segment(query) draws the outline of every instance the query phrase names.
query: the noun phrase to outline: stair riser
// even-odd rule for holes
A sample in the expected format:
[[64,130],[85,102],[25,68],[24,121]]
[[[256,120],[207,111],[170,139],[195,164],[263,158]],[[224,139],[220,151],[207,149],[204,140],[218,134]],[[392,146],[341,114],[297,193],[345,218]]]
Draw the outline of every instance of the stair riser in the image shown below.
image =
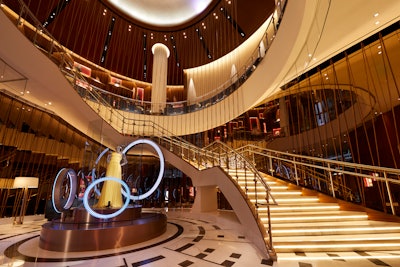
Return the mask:
[[[332,222],[332,226],[333,225],[339,222],[348,221],[358,221],[361,219],[359,218],[354,218],[350,217],[346,218],[317,218],[309,219],[295,218],[288,220],[284,219],[284,220],[277,218],[273,218],[272,216],[271,220],[272,224],[277,223],[302,223],[306,224],[310,222],[314,222],[312,223],[319,222]],[[268,220],[269,219],[263,220],[262,218],[262,220],[265,224]]]
[[[311,232],[309,231],[302,231],[300,228],[298,231],[294,232],[277,232],[275,228],[273,228],[273,232],[272,236],[275,237],[299,236],[305,236],[303,237],[308,238],[314,236],[338,235],[345,235],[354,234],[354,232],[343,230],[337,229],[339,230],[325,231],[322,232],[317,229],[316,230]],[[399,233],[394,231],[389,229],[390,230],[383,230],[377,231],[371,230],[357,231],[357,234],[372,234],[370,235],[379,234],[386,234],[390,233],[397,234]]]
[[338,248],[334,247],[327,247],[305,248],[280,248],[275,246],[277,245],[274,245],[275,251],[277,253],[298,252],[344,252],[365,251],[396,251],[400,250],[400,245],[398,246],[383,247],[379,246],[373,247],[364,247],[360,246],[348,247],[342,247]]

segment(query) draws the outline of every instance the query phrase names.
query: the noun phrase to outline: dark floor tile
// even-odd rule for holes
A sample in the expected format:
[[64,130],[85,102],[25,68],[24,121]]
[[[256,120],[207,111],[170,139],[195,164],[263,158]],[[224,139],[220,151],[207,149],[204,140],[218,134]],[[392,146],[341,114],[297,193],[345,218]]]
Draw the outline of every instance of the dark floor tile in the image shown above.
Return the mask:
[[220,266],[230,267],[234,265],[236,263],[228,260],[226,260],[220,264],[222,265]]
[[200,226],[198,226],[200,236],[201,235],[205,235],[205,231],[204,227]]
[[133,262],[131,266],[133,267],[137,267],[149,264],[151,263],[165,258],[165,257],[160,255],[160,256],[155,257],[144,260],[139,262],[134,263]]
[[193,238],[193,242],[198,242],[203,239],[204,236],[200,235],[198,236],[194,239]]
[[272,266],[274,262],[272,259],[262,259],[261,264],[264,265]]
[[194,257],[201,259],[202,259],[206,257],[207,255],[208,254],[200,253]]
[[235,253],[233,253],[229,256],[232,258],[233,258],[237,259],[241,257],[241,254]]
[[327,253],[328,256],[333,257],[335,258],[333,260],[346,262],[344,261],[346,260],[338,258],[341,257],[337,254],[331,253]]
[[187,249],[188,248],[192,247],[194,244],[190,243],[189,243],[185,245],[175,250],[175,251],[180,252],[181,252]]
[[[376,265],[381,266],[391,266],[382,261],[378,259],[374,258],[368,258],[368,260]],[[356,253],[364,257],[369,256],[371,255],[363,251],[356,251]]]
[[185,260],[185,261],[178,264],[179,266],[186,267],[191,265],[195,263],[194,262],[187,260]]

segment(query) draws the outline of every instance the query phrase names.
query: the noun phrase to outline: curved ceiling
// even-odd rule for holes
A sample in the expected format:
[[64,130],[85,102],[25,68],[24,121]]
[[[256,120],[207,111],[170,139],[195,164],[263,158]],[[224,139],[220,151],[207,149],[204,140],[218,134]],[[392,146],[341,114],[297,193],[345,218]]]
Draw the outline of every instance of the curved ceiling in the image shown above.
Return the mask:
[[170,26],[177,26],[187,22],[199,15],[211,4],[212,0],[166,0],[162,1],[156,0],[107,0],[110,3],[122,12],[135,19],[145,24],[150,24],[150,25],[163,27]]

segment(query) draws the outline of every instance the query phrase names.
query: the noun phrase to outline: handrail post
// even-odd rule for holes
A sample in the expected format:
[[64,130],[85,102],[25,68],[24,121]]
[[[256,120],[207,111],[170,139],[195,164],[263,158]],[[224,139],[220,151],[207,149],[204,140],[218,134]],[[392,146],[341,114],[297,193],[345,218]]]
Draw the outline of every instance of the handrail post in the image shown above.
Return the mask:
[[268,230],[269,244],[271,248],[273,247],[272,238],[272,227],[271,222],[270,205],[270,192],[271,191],[267,190],[266,195],[267,209],[268,225]]
[[330,163],[328,163],[328,169],[330,181],[331,185],[332,195],[335,199],[336,198],[335,196],[335,192],[333,183],[333,179],[331,170]]
[[296,160],[294,156],[293,159],[294,165],[295,177],[297,186],[299,186],[299,180],[297,171]]
[[271,176],[273,176],[274,170],[273,169],[272,156],[269,157],[270,168],[270,172]]
[[384,176],[387,189],[389,200],[393,216],[394,215],[396,215],[396,212],[395,211],[392,197],[389,183],[388,182],[386,171],[384,171]]

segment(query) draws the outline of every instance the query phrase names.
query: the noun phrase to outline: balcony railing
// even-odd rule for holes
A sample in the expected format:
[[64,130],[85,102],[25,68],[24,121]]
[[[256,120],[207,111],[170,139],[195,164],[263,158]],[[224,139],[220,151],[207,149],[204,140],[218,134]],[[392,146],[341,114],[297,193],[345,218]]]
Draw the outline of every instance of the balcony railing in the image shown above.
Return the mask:
[[[237,71],[236,78],[232,78],[224,82],[216,88],[211,90],[205,94],[197,97],[195,104],[189,104],[187,100],[173,102],[159,103],[129,98],[110,92],[99,87],[97,83],[90,78],[75,70],[67,56],[55,59],[53,55],[74,55],[74,53],[65,48],[54,38],[29,9],[22,0],[18,0],[21,8],[17,11],[12,11],[2,4],[2,9],[6,12],[9,17],[15,19],[16,26],[20,28],[24,27],[24,33],[32,43],[47,55],[51,59],[59,64],[60,69],[68,79],[73,86],[83,98],[89,94],[92,98],[97,100],[116,110],[128,111],[145,114],[152,114],[151,107],[155,105],[165,107],[158,115],[172,115],[188,113],[200,110],[215,104],[227,97],[235,91],[249,78],[263,58],[263,55],[267,52],[273,41],[279,27],[287,0],[281,0],[277,1],[276,9],[272,16],[264,34],[259,44],[264,43],[264,48],[259,45],[253,49],[250,58],[239,67]],[[93,63],[89,63],[97,68],[102,69]],[[76,57],[82,58],[78,54]]]

